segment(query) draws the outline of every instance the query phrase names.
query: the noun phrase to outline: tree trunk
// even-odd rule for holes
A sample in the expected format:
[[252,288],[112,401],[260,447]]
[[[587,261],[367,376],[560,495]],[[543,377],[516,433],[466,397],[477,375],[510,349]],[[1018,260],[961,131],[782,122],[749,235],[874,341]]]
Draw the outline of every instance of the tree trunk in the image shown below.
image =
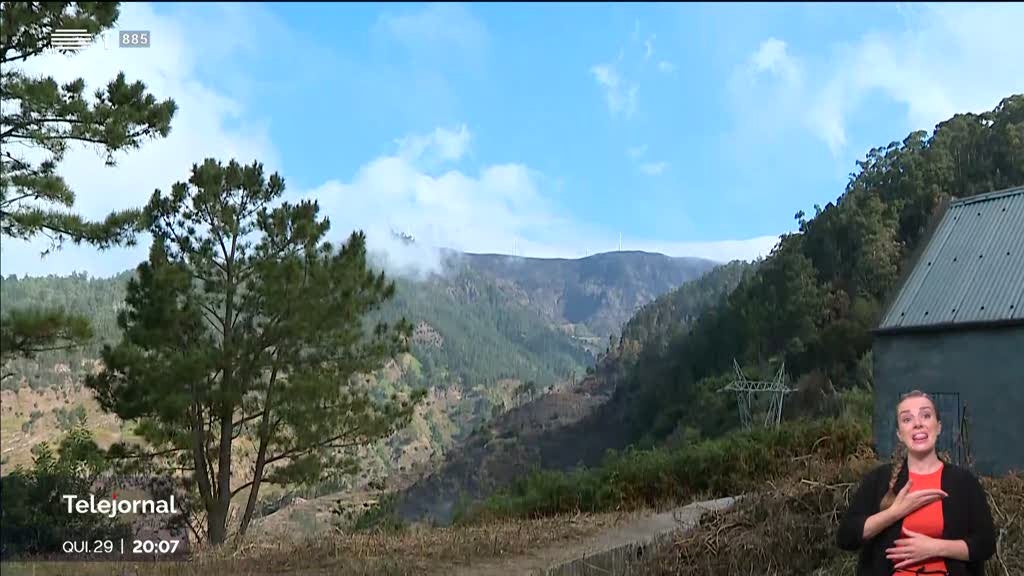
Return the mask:
[[[207,514],[207,537],[212,543],[216,532],[223,541],[225,531],[226,513],[218,514],[218,504],[215,498],[205,450],[205,431],[203,426],[202,417],[199,412],[198,403],[193,407],[192,424],[192,441],[193,457],[195,464],[195,476],[203,504]],[[219,525],[219,530],[214,527]],[[218,523],[217,518],[221,518]]]
[[232,241],[230,253],[225,253],[226,282],[227,286],[223,329],[223,339],[221,353],[222,370],[221,391],[223,395],[219,404],[220,433],[218,451],[218,466],[216,502],[214,506],[216,516],[210,511],[210,543],[217,546],[225,541],[227,535],[226,524],[232,498],[231,475],[231,466],[234,407],[235,377],[238,367],[234,353],[233,333],[235,284],[232,272],[236,237]]
[[231,483],[231,457],[232,425],[233,409],[225,408],[221,417],[221,432],[218,459],[218,475],[216,501],[214,506],[218,526],[215,538],[214,521],[214,510],[210,511],[210,526],[209,531],[211,544],[217,545],[223,543],[226,539],[226,529],[227,515],[230,507],[232,494]]
[[[261,430],[261,438],[254,470],[254,474],[252,483],[243,515],[239,528],[238,537],[244,536],[251,521],[257,501],[259,488],[260,488],[266,461],[266,454],[269,437],[268,433],[265,437]],[[267,418],[265,415],[264,423],[268,429]]]
[[[207,510],[208,536],[209,543],[215,546],[222,544],[226,541],[227,535],[227,518],[228,508],[222,504],[222,498],[212,502]],[[228,491],[229,496],[231,491]]]
[[251,521],[257,500],[266,462],[266,455],[271,436],[273,431],[270,422],[273,404],[273,393],[275,389],[276,379],[278,372],[278,366],[274,365],[268,382],[267,393],[264,403],[264,411],[261,419],[259,436],[260,440],[254,471],[253,479],[243,516],[239,528],[239,537],[244,536]]

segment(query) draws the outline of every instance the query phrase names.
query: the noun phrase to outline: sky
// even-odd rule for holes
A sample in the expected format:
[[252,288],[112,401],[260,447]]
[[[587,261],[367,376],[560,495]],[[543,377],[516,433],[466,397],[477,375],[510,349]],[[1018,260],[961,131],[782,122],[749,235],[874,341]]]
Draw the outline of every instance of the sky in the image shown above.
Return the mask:
[[[750,259],[768,254],[780,235],[796,228],[794,214],[836,200],[869,149],[891,143],[958,113],[990,110],[1008,95],[1024,92],[1024,59],[1019,57],[1023,4],[438,4],[244,3],[218,4],[123,4],[116,28],[76,55],[47,54],[26,64],[27,71],[66,80],[83,76],[91,90],[123,71],[179,105],[170,136],[118,157],[118,166],[108,169],[95,149],[74,148],[60,167],[77,194],[76,209],[90,218],[144,203],[155,189],[166,191],[206,157],[259,163],[285,177],[287,200],[314,198],[331,222],[331,240],[343,241],[354,228],[366,231],[371,248],[388,253],[396,270],[422,271],[436,266],[436,247],[525,256],[574,258],[621,248],[719,260]],[[136,247],[105,250],[71,246],[42,258],[45,240],[26,243],[5,239],[0,249],[0,274],[117,274],[147,258],[147,237]],[[118,48],[118,30],[150,30],[150,48]],[[391,230],[411,234],[418,242],[412,249],[391,240]]]

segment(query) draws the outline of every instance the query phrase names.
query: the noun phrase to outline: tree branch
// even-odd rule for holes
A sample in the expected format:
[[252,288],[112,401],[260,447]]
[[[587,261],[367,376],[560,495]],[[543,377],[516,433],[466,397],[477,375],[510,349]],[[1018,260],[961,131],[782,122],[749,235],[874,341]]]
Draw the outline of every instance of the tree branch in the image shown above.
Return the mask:
[[[213,316],[217,323],[223,327],[224,321],[214,309],[208,304],[200,302],[200,307],[206,312]],[[211,324],[216,325],[212,321]],[[209,319],[206,320],[209,321]]]
[[232,499],[239,493],[254,484],[254,480],[251,480],[238,487],[231,491],[231,497]]
[[233,428],[238,427],[245,423],[256,419],[261,417],[265,413],[265,409],[260,411],[244,417],[232,423]]
[[327,447],[334,448],[344,448],[362,444],[362,439],[355,439],[340,445],[335,445],[334,443],[349,435],[356,433],[359,429],[349,429],[342,433],[329,438],[300,447],[294,447],[270,458],[266,460],[266,465],[285,459],[300,455],[313,450]]
[[171,454],[183,452],[188,450],[188,448],[170,448],[170,449],[149,453],[130,454],[122,456],[117,456],[111,457],[115,460],[133,460],[157,458]]
[[[21,134],[10,130],[1,135],[3,140],[30,140],[36,142],[42,142],[59,141],[63,142],[72,141],[95,144],[108,145],[109,143],[106,139],[69,134],[50,135],[32,134]],[[130,140],[139,138],[146,135],[147,131],[145,128],[138,131],[126,134],[126,139]]]

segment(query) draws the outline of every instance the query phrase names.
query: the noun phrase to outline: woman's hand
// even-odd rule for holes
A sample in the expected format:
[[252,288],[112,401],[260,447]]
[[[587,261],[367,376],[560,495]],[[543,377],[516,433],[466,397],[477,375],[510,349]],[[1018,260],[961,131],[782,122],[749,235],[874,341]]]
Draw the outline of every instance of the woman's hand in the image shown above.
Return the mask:
[[930,489],[910,492],[912,481],[908,480],[906,484],[899,492],[890,508],[898,518],[903,518],[922,507],[939,500],[948,496],[948,494],[940,489]]
[[942,540],[934,539],[904,528],[903,532],[908,538],[899,539],[894,542],[895,546],[886,550],[887,558],[895,563],[894,569],[898,569],[934,558],[942,556]]

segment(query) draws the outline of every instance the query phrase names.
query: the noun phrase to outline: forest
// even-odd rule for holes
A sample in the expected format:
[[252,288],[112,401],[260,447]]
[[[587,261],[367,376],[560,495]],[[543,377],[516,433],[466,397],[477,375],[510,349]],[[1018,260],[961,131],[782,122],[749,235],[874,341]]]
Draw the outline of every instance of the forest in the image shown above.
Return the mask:
[[[402,317],[425,323],[444,336],[445,346],[415,341],[411,350],[423,367],[421,373],[409,376],[408,385],[463,385],[467,387],[492,384],[499,379],[533,380],[546,387],[558,381],[567,380],[573,371],[582,372],[591,355],[533,310],[508,300],[487,277],[466,266],[429,282],[398,277],[395,297],[378,313],[368,316],[372,320],[396,321]],[[104,344],[114,343],[120,335],[116,322],[117,312],[123,308],[127,283],[134,273],[127,271],[112,278],[93,278],[83,273],[61,276],[19,278],[13,275],[0,280],[0,310],[39,307],[60,309],[89,319],[93,335],[83,346],[41,353],[30,359],[12,358],[8,367],[18,377],[5,379],[2,385],[9,389],[25,384],[34,388],[43,388],[66,382],[66,378],[52,369],[55,364],[69,364],[72,380],[84,374]],[[451,289],[456,285],[464,287],[462,291]]]
[[653,444],[686,427],[706,436],[718,435],[736,426],[735,405],[716,391],[728,382],[734,358],[750,375],[771,376],[783,361],[790,380],[804,395],[790,405],[789,415],[819,415],[830,410],[824,400],[840,391],[871,388],[871,332],[905,267],[942,202],[1024,184],[1024,94],[1005,97],[992,111],[958,114],[937,125],[932,133],[923,130],[910,133],[904,140],[869,150],[838,200],[813,208],[813,214],[795,213],[799,230],[784,236],[770,255],[754,264],[756,270],[743,276],[730,294],[680,331],[677,303],[667,296],[648,306],[626,325],[616,353],[628,367],[613,403],[633,421],[632,440]]
[[[783,235],[770,255],[752,264],[729,263],[642,308],[595,361],[559,324],[517,301],[471,268],[457,271],[452,281],[413,284],[384,274],[369,255],[366,234],[355,230],[341,243],[327,240],[331,223],[316,201],[286,202],[284,179],[257,160],[200,158],[178,181],[145,184],[156,188],[143,208],[127,208],[93,222],[75,213],[75,193],[57,170],[70,146],[89,145],[111,166],[118,155],[169,135],[178,107],[172,98],[158,100],[142,82],[129,82],[122,72],[89,94],[82,79],[60,84],[50,76],[32,76],[18,67],[51,47],[51,31],[73,27],[93,34],[115,27],[120,10],[114,3],[5,3],[0,48],[3,119],[0,188],[0,237],[21,240],[50,239],[52,251],[66,241],[100,248],[132,244],[144,233],[153,239],[146,261],[114,278],[3,278],[0,287],[2,386],[43,388],[64,384],[88,388],[103,413],[131,425],[134,438],[100,448],[91,433],[83,406],[51,410],[64,438],[53,449],[44,441],[33,447],[34,465],[3,477],[4,556],[50,552],[71,534],[103,536],[119,528],[102,521],[70,526],[56,502],[63,492],[84,493],[115,473],[144,473],[186,488],[189,529],[196,539],[216,547],[246,536],[270,487],[319,486],[358,471],[358,453],[409,427],[428,388],[486,389],[502,380],[522,380],[517,394],[529,397],[589,365],[587,377],[614,379],[612,399],[584,418],[610,435],[618,431],[606,416],[629,425],[619,444],[644,447],[705,442],[697,455],[668,466],[658,457],[629,453],[604,471],[627,482],[620,486],[591,475],[596,509],[616,506],[631,486],[661,497],[678,489],[628,476],[663,478],[666,469],[695,476],[686,486],[744,491],[750,484],[730,484],[729,453],[749,462],[775,441],[799,440],[754,477],[758,482],[783,470],[832,424],[801,423],[765,439],[721,438],[738,427],[734,404],[721,390],[736,362],[750,375],[767,376],[783,365],[798,393],[788,405],[787,421],[849,412],[845,398],[868,398],[872,384],[871,331],[939,209],[949,200],[1024,184],[1024,95],[1010,95],[989,112],[958,114],[935,127],[868,152],[836,201],[795,213],[796,231]],[[563,307],[566,321],[593,318],[607,328],[597,297],[581,283],[577,301]],[[833,457],[840,460],[862,449],[866,437],[862,420],[831,436],[845,441]],[[394,360],[416,357],[396,378]],[[33,411],[23,435],[47,415]],[[470,403],[474,418],[489,411],[479,403]],[[560,482],[559,492],[575,490],[576,482]],[[636,300],[622,299],[615,309],[631,308]],[[598,434],[583,439],[598,445]]]

